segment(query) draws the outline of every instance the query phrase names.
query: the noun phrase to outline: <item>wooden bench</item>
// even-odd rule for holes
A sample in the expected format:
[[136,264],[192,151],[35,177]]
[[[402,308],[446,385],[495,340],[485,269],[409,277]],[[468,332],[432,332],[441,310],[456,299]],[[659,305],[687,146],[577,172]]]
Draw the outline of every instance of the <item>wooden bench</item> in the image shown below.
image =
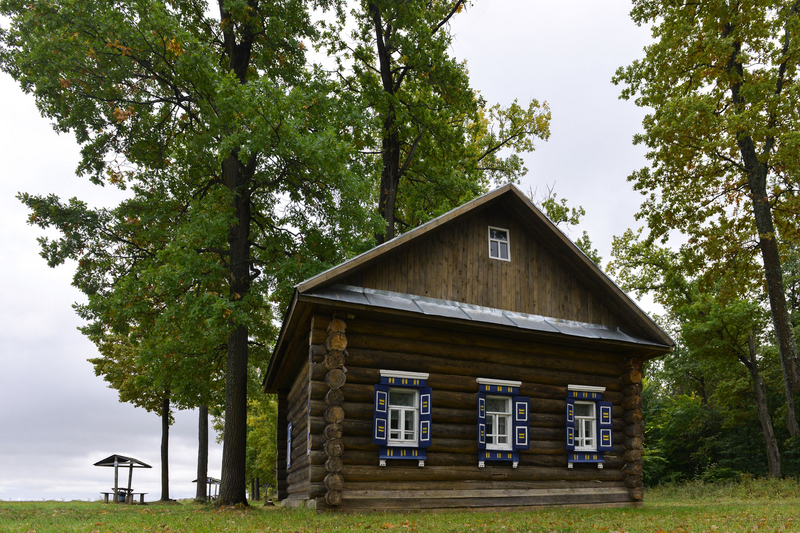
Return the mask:
[[134,500],[136,495],[140,496],[139,497],[139,502],[140,504],[144,504],[144,496],[148,493],[142,493],[144,492],[139,493],[133,492],[127,495],[126,503],[133,503],[133,499]]
[[[133,492],[127,493],[121,491],[118,493],[125,496],[124,503],[129,504],[133,503],[135,496],[139,495],[139,503],[144,504],[144,497],[147,493],[140,492],[140,493]],[[109,503],[109,496],[113,496],[115,492],[100,492],[104,497],[104,503]],[[120,503],[119,501],[114,503]]]

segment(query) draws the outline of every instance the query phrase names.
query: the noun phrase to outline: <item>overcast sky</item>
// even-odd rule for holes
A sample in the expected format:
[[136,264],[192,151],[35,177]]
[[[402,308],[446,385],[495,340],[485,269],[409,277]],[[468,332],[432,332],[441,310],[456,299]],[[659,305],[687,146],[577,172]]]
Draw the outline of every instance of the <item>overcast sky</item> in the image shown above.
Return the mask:
[[[0,73],[0,169],[0,242],[3,260],[0,264],[0,426],[0,500],[51,500],[96,499],[113,485],[113,470],[91,465],[114,453],[132,456],[152,465],[154,469],[134,471],[133,487],[148,493],[147,500],[160,497],[160,418],[118,400],[117,393],[96,376],[86,359],[97,356],[94,346],[75,329],[82,324],[70,306],[82,296],[70,286],[73,265],[50,269],[40,256],[36,239],[42,232],[26,224],[27,212],[15,197],[18,192],[77,197],[94,205],[112,205],[122,197],[116,190],[98,187],[74,175],[79,149],[70,135],[56,135],[47,121],[41,118],[30,95],[24,95],[10,77]],[[634,216],[641,199],[625,179],[634,170],[645,165],[643,148],[632,146],[631,138],[640,128],[643,112],[632,103],[618,100],[619,89],[609,82],[615,70],[641,56],[650,34],[629,20],[630,2],[622,0],[572,0],[564,2],[533,0],[476,0],[475,5],[455,18],[454,56],[467,60],[472,83],[491,104],[527,103],[532,97],[549,103],[552,110],[551,137],[525,158],[529,172],[522,182],[522,189],[554,187],[558,195],[586,209],[584,223],[571,237],[586,228],[606,264],[613,236],[637,225]],[[179,412],[172,430],[170,444],[171,497],[193,497],[197,452],[197,413]],[[221,448],[211,438],[209,475],[220,476]]]

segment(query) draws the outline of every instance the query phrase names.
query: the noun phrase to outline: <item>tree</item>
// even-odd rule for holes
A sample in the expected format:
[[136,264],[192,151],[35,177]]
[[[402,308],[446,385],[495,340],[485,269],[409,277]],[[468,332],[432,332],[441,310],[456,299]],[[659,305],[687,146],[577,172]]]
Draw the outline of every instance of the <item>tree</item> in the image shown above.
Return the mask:
[[666,239],[672,229],[684,233],[692,246],[709,260],[731,232],[748,240],[740,241],[741,249],[757,250],[746,242],[755,239],[763,266],[759,274],[766,287],[781,359],[789,409],[787,421],[792,436],[800,433],[791,396],[800,390],[797,348],[787,308],[781,260],[780,242],[797,243],[798,181],[800,174],[800,109],[795,105],[800,97],[800,82],[795,75],[800,59],[800,2],[714,1],[694,3],[635,0],[631,15],[636,24],[653,24],[654,43],[645,49],[645,58],[617,71],[613,82],[627,84],[621,96],[653,110],[644,120],[645,133],[635,136],[635,142],[647,145],[652,166],[638,171],[629,178],[646,197],[640,211],[654,237]]
[[[630,229],[623,236],[614,240],[614,260],[609,267],[611,271],[618,272],[623,288],[640,293],[653,292],[656,300],[667,308],[670,321],[676,324],[683,350],[678,352],[686,357],[676,367],[696,382],[691,389],[699,391],[702,402],[706,403],[711,393],[707,379],[711,373],[718,382],[721,371],[712,369],[716,364],[729,373],[732,355],[748,370],[752,384],[752,392],[765,446],[769,474],[774,477],[781,477],[780,455],[767,400],[767,394],[759,366],[765,361],[757,352],[756,339],[764,339],[765,322],[763,310],[757,294],[753,292],[757,286],[741,282],[751,278],[755,268],[750,254],[727,254],[725,264],[708,266],[696,260],[689,245],[677,251],[658,246],[650,239],[639,241]],[[732,239],[734,250],[738,240]],[[674,360],[664,364],[670,366]]]
[[[375,232],[364,209],[369,186],[348,171],[350,108],[332,99],[335,90],[319,69],[307,68],[302,40],[317,35],[304,2],[219,1],[217,17],[211,14],[206,3],[196,0],[145,1],[113,0],[42,1],[1,0],[0,12],[12,22],[0,35],[0,66],[36,97],[38,107],[59,132],[73,132],[84,156],[76,172],[97,183],[131,188],[134,203],[152,219],[132,215],[125,240],[105,230],[100,210],[81,210],[101,239],[108,236],[97,257],[113,266],[98,288],[81,278],[85,248],[57,249],[62,242],[44,244],[44,253],[61,252],[80,261],[75,283],[90,295],[89,314],[108,288],[124,301],[126,289],[115,287],[116,278],[132,272],[129,287],[142,317],[150,317],[162,330],[147,339],[172,342],[152,351],[154,366],[180,359],[188,342],[199,357],[214,358],[224,346],[225,429],[220,500],[226,503],[245,502],[246,395],[250,351],[265,353],[272,313],[268,293],[285,300],[286,285],[339,260],[348,251],[363,245],[365,232]],[[138,269],[137,258],[125,254],[153,237],[147,230],[167,227],[170,233],[154,238],[161,246],[141,252],[152,259],[151,268]],[[49,209],[58,199],[22,197],[32,209],[32,223],[50,224]],[[181,298],[149,300],[148,294],[161,290]],[[184,330],[170,326],[170,320],[192,325]],[[161,210],[144,209],[151,199]],[[329,8],[334,2],[323,0],[316,5]],[[78,231],[66,224],[61,230]]]
[[[339,40],[345,26],[337,26],[331,33],[335,40],[329,51],[335,53],[345,85],[366,110],[366,121],[356,133],[357,144],[363,147],[359,164],[364,175],[371,176],[379,185],[377,200],[379,213],[386,223],[376,236],[379,243],[394,238],[396,232],[412,228],[456,207],[487,190],[489,185],[514,181],[526,172],[518,153],[533,150],[533,138],[548,139],[550,114],[547,104],[532,100],[526,108],[514,101],[508,108],[490,107],[470,86],[465,63],[458,61],[447,53],[452,41],[449,23],[467,5],[464,0],[413,0],[402,2],[390,0],[362,0],[354,11],[356,29],[352,33],[352,45]],[[513,152],[502,157],[503,150]]]

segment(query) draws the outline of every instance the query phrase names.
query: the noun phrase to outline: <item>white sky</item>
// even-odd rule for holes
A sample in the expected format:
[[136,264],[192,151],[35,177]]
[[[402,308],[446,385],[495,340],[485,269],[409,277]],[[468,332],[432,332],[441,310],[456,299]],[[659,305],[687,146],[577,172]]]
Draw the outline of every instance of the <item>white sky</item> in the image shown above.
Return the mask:
[[[96,499],[113,485],[113,469],[92,467],[93,463],[114,453],[133,456],[153,466],[152,470],[135,470],[133,486],[150,500],[160,497],[160,418],[118,400],[117,393],[95,374],[87,359],[96,356],[95,347],[76,330],[82,324],[70,306],[82,296],[71,285],[72,265],[50,269],[40,256],[36,239],[42,232],[26,224],[27,211],[15,197],[18,192],[59,195],[63,199],[75,196],[94,205],[112,205],[122,197],[116,190],[100,188],[73,174],[78,161],[78,147],[69,135],[57,135],[39,114],[30,95],[24,95],[9,76],[0,73],[0,159],[3,163],[0,184],[0,242],[2,246],[0,285],[0,437],[0,500],[51,500]],[[643,112],[632,103],[618,100],[619,88],[609,83],[614,71],[642,55],[642,49],[649,41],[649,30],[636,27],[629,18],[630,3],[622,0],[556,2],[536,0],[477,0],[474,6],[454,19],[454,56],[467,60],[473,85],[491,103],[509,104],[515,97],[524,105],[532,98],[549,102],[552,110],[551,139],[525,158],[529,172],[522,182],[523,191],[555,184],[555,193],[586,209],[584,223],[571,237],[586,228],[606,264],[610,256],[612,237],[633,226],[640,198],[625,180],[632,171],[645,165],[643,148],[632,146],[631,138],[640,128]],[[197,413],[179,412],[171,431],[170,448],[171,498],[193,497],[197,450]],[[211,438],[209,475],[219,477],[222,450]]]

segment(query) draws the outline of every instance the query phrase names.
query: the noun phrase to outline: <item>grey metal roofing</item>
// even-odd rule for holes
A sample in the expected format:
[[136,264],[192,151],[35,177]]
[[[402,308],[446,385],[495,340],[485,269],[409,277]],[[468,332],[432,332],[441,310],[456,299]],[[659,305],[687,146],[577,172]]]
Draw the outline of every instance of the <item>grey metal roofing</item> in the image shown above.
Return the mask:
[[513,327],[521,329],[578,338],[597,339],[649,346],[662,346],[662,345],[624,332],[619,329],[602,325],[572,321],[467,304],[459,302],[340,284],[312,290],[302,295],[307,298],[313,298],[372,307],[475,322]]

